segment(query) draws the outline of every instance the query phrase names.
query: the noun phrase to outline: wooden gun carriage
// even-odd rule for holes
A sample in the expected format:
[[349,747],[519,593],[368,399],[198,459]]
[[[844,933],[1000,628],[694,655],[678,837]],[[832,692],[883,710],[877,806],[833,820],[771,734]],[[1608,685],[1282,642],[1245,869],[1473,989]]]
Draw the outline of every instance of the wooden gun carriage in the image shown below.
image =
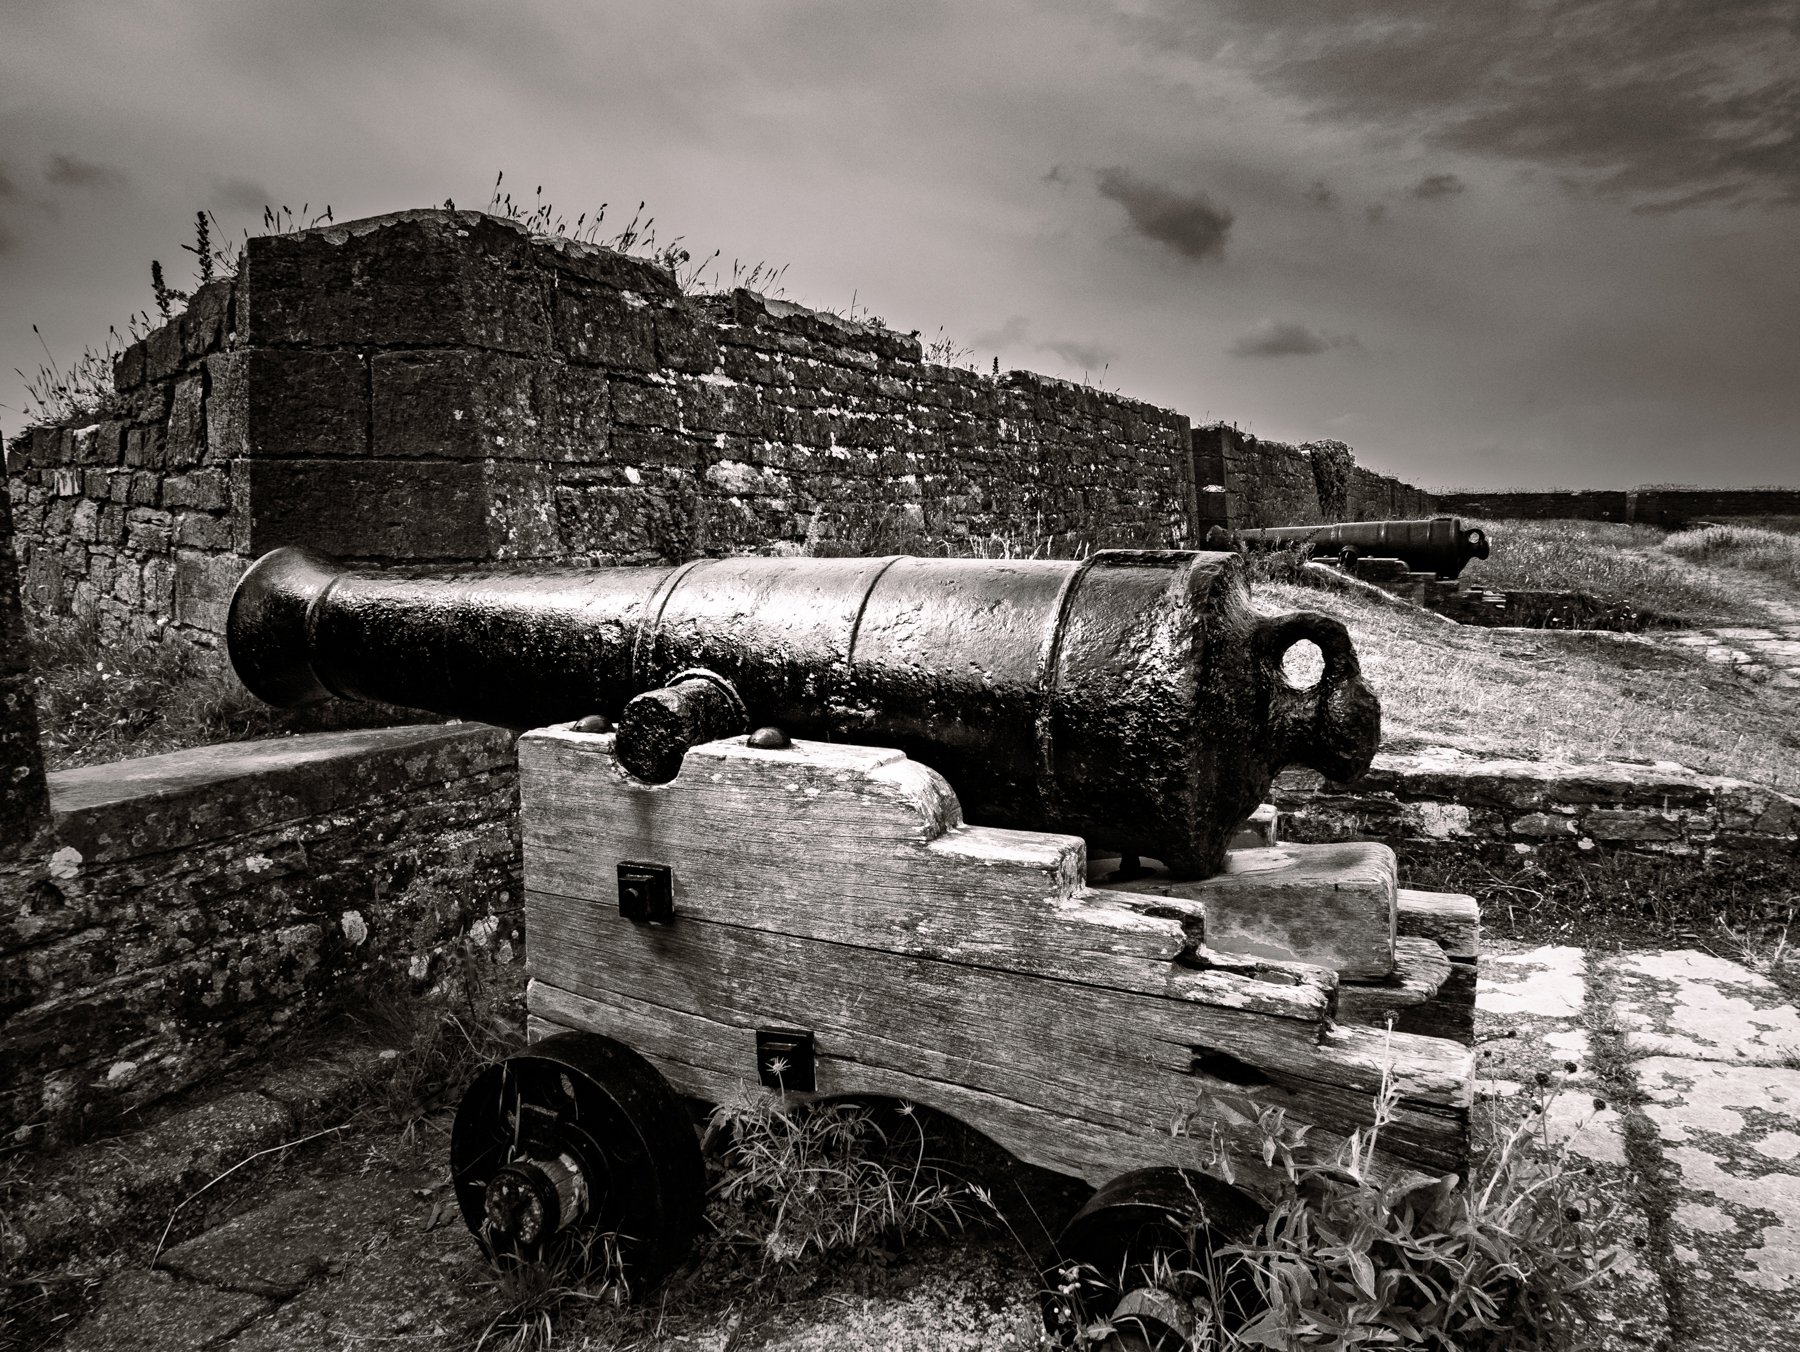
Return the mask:
[[[1170,553],[1048,564],[913,559],[922,578],[894,580],[894,561],[717,560],[732,590],[759,582],[756,607],[729,612],[768,627],[781,578],[804,578],[806,624],[832,609],[820,577],[861,587],[843,634],[827,642],[837,681],[878,688],[882,662],[904,671],[977,669],[971,692],[922,694],[966,764],[974,739],[1018,732],[1037,778],[1104,782],[1108,744],[1130,765],[1135,729],[1112,724],[1129,693],[1090,710],[1109,743],[1073,713],[1057,724],[1058,680],[1144,679],[1144,653],[1178,633],[1145,725],[1178,738],[1196,775],[1110,819],[1092,803],[1050,812],[998,772],[971,775],[985,821],[970,822],[928,739],[896,750],[878,736],[922,724],[868,717],[856,741],[745,732],[771,712],[768,680],[697,626],[712,666],[696,668],[681,609],[717,617],[713,598],[682,601],[679,580],[640,580],[617,628],[634,656],[673,643],[661,665],[568,697],[558,724],[526,732],[518,741],[532,1049],[484,1072],[464,1096],[454,1133],[453,1170],[465,1219],[492,1252],[533,1255],[596,1229],[618,1235],[634,1278],[652,1282],[686,1253],[704,1204],[700,1147],[680,1097],[718,1102],[750,1081],[793,1095],[912,1100],[951,1115],[1028,1163],[1080,1178],[1099,1189],[1060,1236],[1061,1258],[1120,1273],[1121,1217],[1164,1206],[1173,1179],[1223,1214],[1249,1215],[1279,1181],[1262,1159],[1259,1115],[1279,1107],[1321,1159],[1371,1124],[1384,1080],[1398,1091],[1377,1161],[1389,1173],[1461,1171],[1467,1151],[1477,919],[1472,899],[1399,890],[1392,851],[1380,844],[1281,845],[1262,801],[1274,761],[1368,762],[1375,735],[1347,639],[1321,617],[1252,617],[1235,555]],[[424,652],[380,617],[343,639],[356,606],[385,606],[399,586],[409,616],[422,586],[457,629],[468,618],[427,583],[352,576],[291,553],[259,562],[233,600],[232,659],[253,690],[416,691],[417,674],[391,673],[395,651]],[[1219,762],[1232,732],[1204,724],[1204,696],[1213,678],[1236,681],[1232,715],[1255,726],[1236,762]],[[1301,636],[1326,649],[1327,675],[1305,692],[1281,682],[1280,657]],[[933,628],[917,597],[956,591],[981,624]],[[972,657],[997,633],[1031,656],[1010,688],[1000,662]],[[471,603],[493,633],[493,579],[482,574]],[[591,626],[599,601],[565,607]],[[1147,837],[1130,814],[1162,814]],[[957,721],[971,707],[1002,726]]]

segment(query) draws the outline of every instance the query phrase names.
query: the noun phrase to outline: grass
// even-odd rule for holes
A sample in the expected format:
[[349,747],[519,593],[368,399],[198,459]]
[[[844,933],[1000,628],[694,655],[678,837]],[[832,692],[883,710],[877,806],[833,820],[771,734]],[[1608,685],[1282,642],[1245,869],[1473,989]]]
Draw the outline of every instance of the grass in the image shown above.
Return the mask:
[[1693,562],[1763,574],[1800,592],[1800,536],[1739,524],[1712,525],[1671,535],[1660,545],[1665,552]]
[[43,746],[48,769],[76,767],[218,743],[320,731],[434,721],[433,715],[381,705],[338,700],[294,710],[276,710],[252,696],[230,671],[223,657],[173,640],[108,641],[94,623],[55,617],[39,625],[29,636]]
[[1560,760],[1635,759],[1672,760],[1699,771],[1742,778],[1792,792],[1800,788],[1800,729],[1794,721],[1794,693],[1705,660],[1700,651],[1648,640],[1603,638],[1555,631],[1510,632],[1449,625],[1432,616],[1383,606],[1359,596],[1268,581],[1253,588],[1253,605],[1265,614],[1317,609],[1343,621],[1352,634],[1366,677],[1383,704],[1383,750],[1404,751],[1437,744],[1485,753]]
[[1466,585],[1497,590],[1578,590],[1681,625],[1700,626],[1745,622],[1759,614],[1730,578],[1666,549],[1667,533],[1656,527],[1580,521],[1470,522],[1488,532],[1492,553],[1487,560],[1471,560],[1460,577]]

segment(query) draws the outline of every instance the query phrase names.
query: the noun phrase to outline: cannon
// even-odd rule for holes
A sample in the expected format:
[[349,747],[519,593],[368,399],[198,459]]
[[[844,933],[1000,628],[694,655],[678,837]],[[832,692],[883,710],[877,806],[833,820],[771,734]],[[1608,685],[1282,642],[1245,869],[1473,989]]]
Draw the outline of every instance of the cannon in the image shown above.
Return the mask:
[[[464,1222],[496,1262],[604,1254],[642,1292],[684,1259],[704,1212],[705,1168],[685,1100],[720,1102],[752,1085],[792,1099],[915,1102],[957,1119],[1027,1163],[1082,1180],[1092,1196],[1042,1235],[1046,1323],[1065,1332],[1084,1315],[1138,1328],[1148,1346],[1178,1345],[1184,1314],[1163,1282],[1201,1204],[1204,1243],[1243,1240],[1287,1176],[1261,1152],[1270,1113],[1307,1130],[1300,1158],[1326,1160],[1370,1131],[1385,1086],[1375,1170],[1386,1181],[1461,1170],[1467,1154],[1478,919],[1472,898],[1402,890],[1386,845],[1284,845],[1259,801],[1274,766],[1297,759],[1336,777],[1358,772],[1373,750],[1379,714],[1342,627],[1315,615],[1255,616],[1231,553],[1106,551],[1083,561],[750,558],[540,574],[356,572],[289,549],[260,559],[238,586],[227,631],[232,662],[251,690],[282,704],[342,693],[517,725],[531,1047],[481,1072],[462,1097],[451,1134],[451,1173]],[[1302,638],[1323,650],[1325,673],[1311,689],[1289,687],[1280,660]]]
[[1455,579],[1471,559],[1487,559],[1490,551],[1487,534],[1478,527],[1465,528],[1458,517],[1442,516],[1420,520],[1351,522],[1324,525],[1251,528],[1231,531],[1215,526],[1208,534],[1209,547],[1226,548],[1234,541],[1250,548],[1302,547],[1315,554],[1332,554],[1348,564],[1360,558],[1399,558],[1413,571],[1434,573],[1441,579]]
[[[1251,612],[1238,559],[1226,553],[1106,550],[1084,560],[723,558],[666,567],[580,569],[531,574],[482,570],[420,575],[348,571],[297,549],[279,549],[254,563],[235,591],[228,623],[229,656],[246,687],[278,706],[343,695],[527,729],[597,714],[617,722],[622,760],[643,780],[667,782],[690,745],[765,724],[797,737],[892,746],[945,775],[972,823],[1069,832],[1196,877],[1218,871],[1231,832],[1265,797],[1273,772],[1296,761],[1342,781],[1365,770],[1379,740],[1379,705],[1362,682],[1350,637],[1336,619],[1303,612],[1267,619]],[[1320,647],[1325,671],[1316,687],[1297,691],[1281,675],[1284,653],[1305,639]]]

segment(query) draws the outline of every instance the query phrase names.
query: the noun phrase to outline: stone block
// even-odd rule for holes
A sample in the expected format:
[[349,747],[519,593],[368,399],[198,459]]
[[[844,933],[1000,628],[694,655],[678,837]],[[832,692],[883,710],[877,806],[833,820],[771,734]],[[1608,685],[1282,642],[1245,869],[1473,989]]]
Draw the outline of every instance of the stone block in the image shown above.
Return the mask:
[[114,358],[113,367],[114,388],[117,393],[125,393],[137,389],[145,382],[145,344],[140,340],[130,344]]
[[477,461],[251,459],[234,466],[234,525],[240,547],[253,556],[284,544],[304,545],[339,557],[390,560],[436,559],[479,560],[489,558],[488,496],[483,464]]
[[177,373],[182,366],[183,350],[180,320],[171,320],[150,333],[144,341],[145,359],[145,380],[151,383],[165,381]]
[[199,464],[205,459],[207,447],[202,377],[196,375],[177,380],[173,389],[165,443],[164,461],[169,467],[182,468]]
[[197,287],[180,321],[184,360],[192,365],[223,345],[231,299],[232,282],[228,279],[223,279]]
[[209,512],[225,511],[230,505],[229,482],[227,471],[219,467],[197,468],[184,475],[171,475],[162,482],[161,506],[172,509],[196,509]]
[[1595,840],[1612,841],[1652,842],[1681,840],[1683,833],[1679,821],[1660,814],[1641,810],[1596,808],[1587,812],[1583,819],[1583,827]]
[[572,361],[622,370],[649,371],[657,367],[655,320],[647,302],[634,293],[572,284],[559,287],[555,293],[554,334],[556,350]]
[[611,383],[605,374],[585,367],[558,364],[540,367],[536,386],[542,422],[542,444],[546,454],[554,458],[575,461],[597,461],[605,459],[611,435]]
[[126,430],[124,462],[127,466],[154,469],[166,467],[166,429],[158,424],[134,425]]
[[212,459],[256,458],[281,459],[358,456],[368,454],[369,376],[365,359],[358,353],[253,349],[217,354],[206,359],[213,386],[205,407],[206,433]]
[[174,566],[172,619],[177,623],[217,634],[223,634],[232,591],[250,561],[233,554],[210,554],[193,551],[178,551]]
[[612,392],[613,419],[617,425],[675,430],[681,426],[681,404],[675,389],[669,382],[653,379],[649,381],[621,380],[613,381]]
[[183,548],[215,552],[226,551],[232,549],[232,531],[228,517],[186,511],[175,518],[174,539]]
[[461,345],[520,353],[541,353],[549,348],[551,274],[536,263],[530,238],[520,226],[475,212],[409,211],[348,224],[248,240],[238,306],[249,345],[424,347]]
[[377,353],[371,361],[372,453],[376,457],[447,459],[537,457],[548,437],[535,394],[536,363],[523,358],[473,349]]

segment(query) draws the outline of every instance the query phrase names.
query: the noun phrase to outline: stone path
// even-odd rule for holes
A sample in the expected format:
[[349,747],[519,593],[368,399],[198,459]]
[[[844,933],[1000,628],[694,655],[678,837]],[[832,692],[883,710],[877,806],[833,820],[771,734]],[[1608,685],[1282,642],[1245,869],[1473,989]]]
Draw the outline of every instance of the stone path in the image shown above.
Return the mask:
[[[1800,1015],[1772,981],[1748,967],[1701,952],[1598,954],[1575,948],[1492,944],[1484,955],[1479,996],[1480,1093],[1491,1101],[1535,1093],[1540,1071],[1558,1082],[1545,1119],[1549,1131],[1604,1177],[1624,1204],[1622,1264],[1604,1285],[1605,1336],[1591,1345],[1618,1352],[1800,1347]],[[163,1253],[155,1270],[140,1261],[108,1279],[97,1306],[65,1339],[64,1352],[470,1347],[505,1301],[455,1215],[433,1147],[409,1153],[368,1141],[343,1143],[265,1202]],[[899,1256],[874,1253],[796,1281],[773,1310],[749,1294],[775,1277],[703,1269],[660,1310],[632,1310],[603,1341],[557,1338],[557,1347],[664,1346],[688,1349],[837,1347],[1029,1348],[1037,1330],[1029,1267],[1005,1238],[981,1236],[925,1244]]]
[[1727,665],[1752,676],[1767,673],[1772,683],[1783,688],[1800,688],[1800,625],[1777,628],[1730,627],[1686,632],[1670,636],[1667,642],[1677,646],[1703,648],[1707,662]]

